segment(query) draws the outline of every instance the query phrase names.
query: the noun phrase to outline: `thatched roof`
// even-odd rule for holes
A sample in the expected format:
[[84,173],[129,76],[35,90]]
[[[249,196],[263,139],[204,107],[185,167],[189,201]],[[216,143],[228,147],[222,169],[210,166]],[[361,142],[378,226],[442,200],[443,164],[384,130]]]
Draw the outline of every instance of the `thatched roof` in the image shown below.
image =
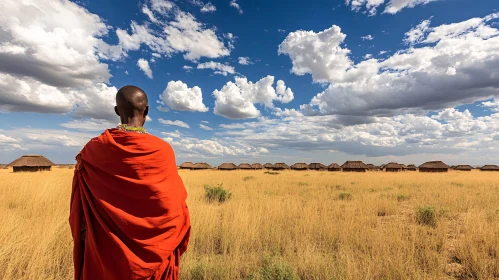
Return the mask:
[[402,164],[394,163],[395,162],[391,162],[387,164],[384,167],[384,169],[402,169],[404,168]]
[[263,166],[259,163],[254,163],[250,165],[252,166],[251,167],[254,169],[263,169]]
[[287,164],[283,163],[278,163],[274,164],[272,168],[277,169],[289,169],[289,166]]
[[417,169],[417,166],[413,164],[410,164],[406,167],[409,169]]
[[272,168],[273,166],[273,164],[269,163],[267,163],[262,166],[265,168]]
[[450,167],[441,161],[429,161],[419,166],[420,170],[421,168],[432,169],[447,169]]
[[297,170],[302,170],[309,169],[309,166],[305,163],[296,163],[290,166],[292,167],[289,168]]
[[242,163],[237,167],[240,169],[252,169],[251,165],[247,163]]
[[237,169],[237,166],[233,163],[224,163],[219,166],[218,165],[218,169],[225,170],[233,170]]
[[329,165],[328,168],[329,169],[341,169],[341,166],[336,163],[333,163]]
[[178,167],[188,169],[194,168],[195,164],[194,164],[191,162],[185,162],[183,163]]
[[474,168],[469,165],[458,165],[453,169],[458,170],[471,170]]
[[361,161],[346,161],[341,167],[341,168],[346,169],[369,169],[369,167]]
[[499,167],[496,165],[485,165],[481,168],[479,169],[481,170],[499,170]]
[[311,163],[310,165],[309,163],[309,168],[313,170],[316,170],[325,169],[328,167],[320,163]]
[[23,155],[23,156],[15,160],[11,163],[10,162],[9,166],[14,167],[50,167],[55,165],[55,164],[46,158],[40,155]]
[[193,169],[212,169],[212,168],[209,164],[205,163],[197,162],[199,163],[196,163],[193,167]]

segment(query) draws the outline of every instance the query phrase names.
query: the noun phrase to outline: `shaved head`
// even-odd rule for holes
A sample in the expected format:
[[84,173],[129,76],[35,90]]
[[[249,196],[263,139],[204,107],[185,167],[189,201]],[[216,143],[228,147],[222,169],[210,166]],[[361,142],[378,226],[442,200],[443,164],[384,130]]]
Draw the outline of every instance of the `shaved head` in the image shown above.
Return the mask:
[[138,87],[129,85],[123,87],[117,92],[116,97],[116,105],[115,110],[116,114],[120,116],[122,125],[123,124],[138,126],[142,126],[145,122],[146,117],[148,113],[148,99],[146,94],[143,90]]

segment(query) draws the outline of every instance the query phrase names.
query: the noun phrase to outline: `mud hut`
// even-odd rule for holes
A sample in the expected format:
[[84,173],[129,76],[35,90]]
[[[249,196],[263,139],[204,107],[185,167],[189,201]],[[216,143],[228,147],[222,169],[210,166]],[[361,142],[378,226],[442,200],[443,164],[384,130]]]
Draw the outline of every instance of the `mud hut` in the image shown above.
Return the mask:
[[410,171],[417,171],[417,166],[413,164],[409,164],[407,167],[407,170]]
[[293,170],[301,171],[308,170],[310,166],[305,163],[296,163],[290,166],[292,167],[289,167]]
[[340,167],[337,163],[333,163],[328,166],[328,171],[341,171],[341,165]]
[[9,166],[13,167],[13,172],[27,172],[46,171],[50,171],[52,166],[54,166],[54,163],[44,157],[40,155],[25,155],[11,162]]
[[192,168],[194,170],[202,170],[213,169],[211,168],[213,167],[208,164],[204,162],[199,162],[195,164],[194,165]]
[[186,162],[182,163],[179,167],[181,169],[189,169],[189,170],[194,168],[195,164],[194,164],[191,162]]
[[398,172],[403,171],[403,165],[398,163],[390,162],[384,166],[384,170],[387,172]]
[[341,167],[344,173],[345,172],[366,172],[367,169],[368,171],[368,166],[361,161],[346,161]]
[[291,168],[286,164],[284,163],[276,163],[276,165],[275,163],[271,169],[274,170],[283,170]]
[[473,168],[469,165],[457,165],[454,169],[454,170],[459,171],[471,171]]
[[272,169],[273,165],[274,164],[268,163],[267,163],[262,166],[266,169]]
[[327,169],[327,166],[324,165],[320,163],[312,163],[308,165],[311,170],[322,171]]
[[247,170],[252,170],[252,168],[250,164],[248,163],[241,163],[238,167],[238,169]]
[[236,170],[239,168],[233,163],[224,163],[218,166],[218,170],[225,170],[229,171],[232,170]]
[[256,170],[260,170],[264,168],[260,163],[253,163],[252,165],[251,163],[251,168]]
[[419,172],[448,172],[449,166],[444,163],[441,161],[429,161],[431,162],[427,162],[419,166]]
[[496,165],[485,165],[479,169],[482,171],[497,171],[495,172],[499,171],[499,167]]

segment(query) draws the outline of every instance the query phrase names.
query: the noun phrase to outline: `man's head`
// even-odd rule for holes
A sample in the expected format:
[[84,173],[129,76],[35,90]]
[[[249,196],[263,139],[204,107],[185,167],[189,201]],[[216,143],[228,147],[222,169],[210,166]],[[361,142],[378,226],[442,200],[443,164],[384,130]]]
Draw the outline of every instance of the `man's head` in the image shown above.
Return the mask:
[[117,92],[116,97],[116,104],[115,111],[118,116],[120,116],[122,125],[123,124],[138,126],[143,126],[145,122],[149,107],[148,106],[148,101],[146,93],[141,89],[135,86],[129,85],[123,87]]

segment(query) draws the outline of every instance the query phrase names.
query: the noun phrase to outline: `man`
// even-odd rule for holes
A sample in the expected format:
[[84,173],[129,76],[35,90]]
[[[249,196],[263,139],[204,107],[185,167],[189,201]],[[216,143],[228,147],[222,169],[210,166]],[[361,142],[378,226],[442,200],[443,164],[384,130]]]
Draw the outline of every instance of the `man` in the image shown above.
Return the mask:
[[148,101],[145,92],[134,86],[126,86],[117,91],[115,113],[121,117],[121,124],[115,129],[106,130],[103,134],[89,142],[78,155],[73,182],[69,220],[74,242],[73,256],[74,260],[75,279],[107,280],[138,279],[178,279],[179,264],[180,256],[186,251],[190,233],[190,218],[186,203],[187,194],[182,181],[178,174],[173,150],[166,142],[154,136],[147,134],[143,127],[148,113]]

